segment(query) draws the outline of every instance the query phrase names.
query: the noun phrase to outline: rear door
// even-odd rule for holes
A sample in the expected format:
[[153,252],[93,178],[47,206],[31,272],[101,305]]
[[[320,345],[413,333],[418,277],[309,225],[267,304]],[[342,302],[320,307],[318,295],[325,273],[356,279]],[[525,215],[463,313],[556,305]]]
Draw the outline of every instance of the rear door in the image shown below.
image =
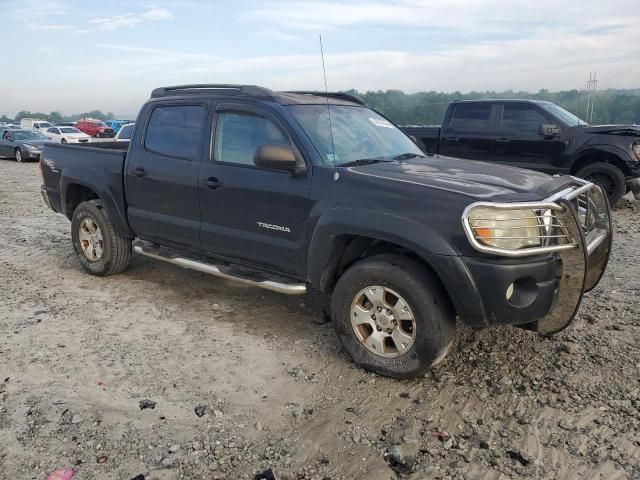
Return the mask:
[[126,160],[126,191],[128,206],[128,216],[131,227],[138,236],[180,246],[197,248],[199,243],[200,213],[198,193],[198,172],[203,149],[208,102],[204,101],[156,103],[149,107],[137,130]]
[[494,142],[493,153],[497,162],[507,165],[535,170],[550,174],[557,173],[560,161],[566,147],[562,134],[546,137],[542,133],[541,128],[543,124],[558,124],[541,109],[530,103],[507,103],[499,106],[498,117]]
[[306,174],[295,176],[287,172],[257,168],[252,161],[256,149],[263,144],[282,144],[291,145],[299,156],[292,133],[276,114],[265,108],[243,103],[221,103],[216,106],[209,158],[203,161],[200,173],[200,204],[202,215],[201,248],[211,253],[293,276],[301,277],[305,275],[307,226],[309,211],[309,194],[311,171],[308,166]]
[[495,122],[495,114],[496,110],[491,103],[459,103],[452,106],[452,112],[445,120],[442,127],[440,139],[440,154],[455,157],[475,160],[492,161],[493,135],[492,129]]

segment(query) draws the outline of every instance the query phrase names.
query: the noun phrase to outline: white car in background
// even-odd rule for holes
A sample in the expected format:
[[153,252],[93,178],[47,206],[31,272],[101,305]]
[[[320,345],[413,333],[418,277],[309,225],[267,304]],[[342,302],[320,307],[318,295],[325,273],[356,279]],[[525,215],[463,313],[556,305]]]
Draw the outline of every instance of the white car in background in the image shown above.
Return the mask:
[[43,132],[47,138],[57,143],[88,143],[91,141],[91,137],[74,127],[66,126],[62,126],[58,127],[52,127]]
[[133,128],[135,124],[135,122],[133,123],[129,123],[122,126],[119,130],[115,137],[115,141],[122,142],[126,141],[130,141],[133,132]]

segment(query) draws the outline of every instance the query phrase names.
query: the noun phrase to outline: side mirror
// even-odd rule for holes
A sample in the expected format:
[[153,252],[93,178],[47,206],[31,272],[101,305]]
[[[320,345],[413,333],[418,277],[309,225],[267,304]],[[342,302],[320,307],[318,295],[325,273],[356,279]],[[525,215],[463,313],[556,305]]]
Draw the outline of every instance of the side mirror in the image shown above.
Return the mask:
[[540,133],[544,136],[547,137],[553,137],[559,134],[560,130],[558,126],[554,124],[542,124],[540,129]]
[[9,135],[5,137],[6,140],[12,142],[13,140],[12,136]]
[[287,171],[297,174],[304,172],[304,167],[300,167],[297,160],[294,152],[292,148],[286,145],[270,144],[263,144],[257,148],[254,157],[254,164],[259,167],[269,169]]

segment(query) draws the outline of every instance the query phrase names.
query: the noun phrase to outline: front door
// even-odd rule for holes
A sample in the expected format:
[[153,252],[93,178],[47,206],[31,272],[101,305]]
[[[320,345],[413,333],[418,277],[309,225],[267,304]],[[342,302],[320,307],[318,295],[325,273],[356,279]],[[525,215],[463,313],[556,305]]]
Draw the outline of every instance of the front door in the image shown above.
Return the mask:
[[190,104],[174,103],[160,104],[152,107],[135,133],[126,164],[126,193],[128,205],[128,217],[132,228],[137,235],[143,238],[181,246],[197,248],[199,243],[200,213],[198,191],[198,174],[204,141],[208,104],[195,102]]
[[561,134],[545,137],[542,133],[541,128],[543,124],[554,124],[553,120],[542,111],[533,105],[524,103],[508,103],[503,105],[499,114],[494,140],[493,153],[495,157],[495,161],[506,165],[530,169],[552,174],[557,173],[560,160],[566,146]]
[[306,248],[311,170],[299,175],[256,167],[253,162],[254,153],[259,146],[265,144],[290,144],[299,155],[291,134],[277,116],[266,109],[242,103],[227,103],[216,106],[209,159],[203,160],[200,172],[201,248],[207,252],[296,277],[304,277],[306,267]]

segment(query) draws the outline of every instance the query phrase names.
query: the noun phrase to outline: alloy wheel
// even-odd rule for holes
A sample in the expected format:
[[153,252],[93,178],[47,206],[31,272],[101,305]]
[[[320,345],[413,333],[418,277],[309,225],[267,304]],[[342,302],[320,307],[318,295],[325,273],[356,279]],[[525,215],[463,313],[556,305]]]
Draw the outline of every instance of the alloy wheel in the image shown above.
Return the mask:
[[99,227],[93,218],[87,217],[80,223],[79,232],[79,242],[83,253],[88,260],[95,262],[100,260],[104,251],[104,245],[102,233]]
[[394,358],[402,356],[409,351],[415,342],[416,334],[416,324],[414,315],[407,301],[394,290],[381,286],[368,286],[360,291],[354,298],[350,309],[352,326],[358,340],[372,353],[387,358]]

